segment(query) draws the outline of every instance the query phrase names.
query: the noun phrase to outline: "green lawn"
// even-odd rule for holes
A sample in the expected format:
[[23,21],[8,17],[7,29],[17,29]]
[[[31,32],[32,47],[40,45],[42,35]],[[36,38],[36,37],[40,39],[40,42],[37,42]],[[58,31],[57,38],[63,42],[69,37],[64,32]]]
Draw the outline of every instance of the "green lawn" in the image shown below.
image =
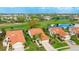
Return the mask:
[[58,48],[68,46],[67,43],[65,43],[61,41],[62,42],[57,41],[57,37],[56,39],[52,39],[56,42],[53,44],[52,44],[54,48]]
[[28,27],[27,23],[22,23],[18,24],[5,24],[1,26],[0,24],[0,31],[1,29],[10,30],[17,30],[15,29],[27,30],[29,29],[29,25]]
[[75,43],[79,45],[79,41],[77,36],[76,35],[72,35],[74,36],[71,36],[71,41],[72,39]]
[[[9,23],[11,24],[6,23],[2,25],[0,25],[0,29],[4,28],[5,29],[9,29],[9,31],[12,26],[14,29],[19,29],[28,30],[30,28],[28,22],[24,22],[26,23],[17,23],[19,24],[13,23]],[[47,21],[39,21],[36,25],[35,27],[46,28],[50,25],[53,24],[59,24],[68,23],[72,23],[68,20],[56,20],[58,21],[54,20],[51,20]]]
[[59,48],[63,47],[68,46],[67,43],[64,42],[59,39],[53,35],[54,36],[49,36],[51,41],[53,42],[52,45],[54,48]]

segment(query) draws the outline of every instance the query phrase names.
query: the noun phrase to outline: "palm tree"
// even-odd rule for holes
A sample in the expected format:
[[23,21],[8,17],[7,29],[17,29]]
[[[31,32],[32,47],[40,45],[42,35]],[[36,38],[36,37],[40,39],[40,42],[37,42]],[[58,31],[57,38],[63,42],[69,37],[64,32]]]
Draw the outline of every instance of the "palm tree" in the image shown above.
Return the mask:
[[38,22],[39,21],[34,19],[32,20],[28,23],[31,29],[32,28],[36,26],[38,25],[36,25]]
[[39,34],[37,34],[33,36],[33,40],[35,41],[39,39],[40,39],[40,37],[41,33]]

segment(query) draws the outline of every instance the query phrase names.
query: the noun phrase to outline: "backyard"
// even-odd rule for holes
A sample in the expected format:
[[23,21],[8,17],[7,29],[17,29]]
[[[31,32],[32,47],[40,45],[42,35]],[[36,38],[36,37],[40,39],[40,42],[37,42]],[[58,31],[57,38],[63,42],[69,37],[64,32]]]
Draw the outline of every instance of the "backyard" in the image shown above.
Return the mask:
[[[54,35],[50,36],[51,45],[58,50],[62,50],[67,49],[65,47],[68,46],[66,42],[62,41],[60,40],[62,39],[60,39]],[[67,48],[68,48],[69,47],[67,47]]]
[[79,44],[79,37],[78,39],[77,35],[73,35],[71,36],[71,40],[73,40],[78,46]]
[[[25,33],[24,34],[26,41],[26,46],[25,51],[44,51],[46,50],[42,47],[38,47],[35,42],[34,43],[30,37],[27,32]],[[29,47],[28,49],[26,48]]]

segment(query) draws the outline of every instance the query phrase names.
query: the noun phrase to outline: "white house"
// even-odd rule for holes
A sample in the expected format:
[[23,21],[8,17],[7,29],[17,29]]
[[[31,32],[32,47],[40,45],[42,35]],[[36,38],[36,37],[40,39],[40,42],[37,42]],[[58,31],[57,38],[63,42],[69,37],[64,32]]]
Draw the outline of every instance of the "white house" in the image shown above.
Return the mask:
[[6,32],[6,36],[4,40],[3,41],[3,46],[8,48],[6,48],[7,52],[9,49],[9,45],[11,45],[13,51],[24,51],[24,44],[22,43],[25,43],[25,38],[24,38],[22,30],[16,30],[12,31],[8,31]]
[[53,27],[49,28],[50,35],[52,36],[52,34],[56,34],[57,35],[63,40],[70,40],[70,35],[61,28],[59,27]]

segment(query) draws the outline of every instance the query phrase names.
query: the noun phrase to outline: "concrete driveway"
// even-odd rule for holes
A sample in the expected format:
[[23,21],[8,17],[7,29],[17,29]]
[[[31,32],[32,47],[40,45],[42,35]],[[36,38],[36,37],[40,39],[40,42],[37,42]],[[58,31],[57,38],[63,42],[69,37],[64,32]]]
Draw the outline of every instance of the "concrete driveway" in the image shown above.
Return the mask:
[[73,45],[77,45],[76,44],[74,41],[70,40],[66,40],[65,42],[72,48]]
[[47,51],[56,51],[55,47],[54,49],[53,46],[52,46],[47,42],[42,42],[42,44]]
[[79,46],[74,46],[74,47],[67,50],[68,51],[79,51]]

